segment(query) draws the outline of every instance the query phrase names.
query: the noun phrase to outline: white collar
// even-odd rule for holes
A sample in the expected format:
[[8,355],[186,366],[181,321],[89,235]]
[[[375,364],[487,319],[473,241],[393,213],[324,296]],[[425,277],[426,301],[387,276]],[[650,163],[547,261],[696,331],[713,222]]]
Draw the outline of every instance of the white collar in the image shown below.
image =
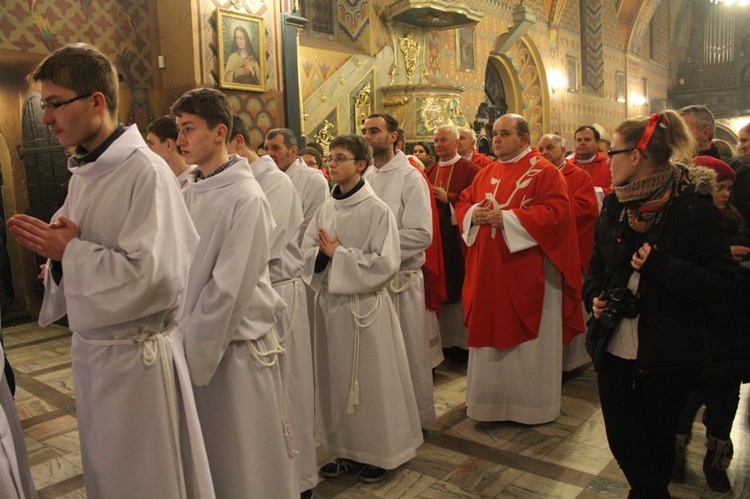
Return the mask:
[[449,166],[453,165],[457,162],[463,158],[457,153],[456,153],[454,158],[451,159],[447,161],[439,161],[439,166]]
[[504,161],[500,160],[501,163],[516,163],[531,151],[531,147],[530,146],[525,149],[517,156],[507,161]]

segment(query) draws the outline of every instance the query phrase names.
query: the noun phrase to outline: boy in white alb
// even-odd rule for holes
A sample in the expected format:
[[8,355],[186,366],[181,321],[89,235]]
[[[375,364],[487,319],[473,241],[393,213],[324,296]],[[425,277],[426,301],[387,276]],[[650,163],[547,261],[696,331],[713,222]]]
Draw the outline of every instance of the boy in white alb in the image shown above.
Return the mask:
[[388,471],[412,459],[423,440],[415,397],[398,317],[386,287],[399,268],[400,255],[397,223],[392,212],[361,176],[371,157],[370,148],[363,138],[353,135],[344,135],[331,142],[330,176],[335,185],[332,198],[325,202],[312,219],[304,238],[305,264],[303,277],[316,292],[315,315],[316,424],[317,436],[324,449],[338,458],[320,469],[322,475],[331,478],[360,467],[358,478],[364,482],[380,481]]
[[285,436],[287,426],[281,392],[278,358],[281,351],[274,330],[277,314],[285,304],[271,286],[268,270],[272,232],[275,226],[268,202],[245,159],[227,153],[226,144],[231,132],[232,116],[226,97],[217,90],[204,88],[188,91],[171,106],[179,127],[178,144],[187,162],[199,166],[196,182],[188,185],[184,191],[186,205],[201,239],[190,269],[185,304],[179,328],[184,337],[186,354],[215,490],[218,497],[294,498],[299,496],[290,458],[294,453],[291,435]]

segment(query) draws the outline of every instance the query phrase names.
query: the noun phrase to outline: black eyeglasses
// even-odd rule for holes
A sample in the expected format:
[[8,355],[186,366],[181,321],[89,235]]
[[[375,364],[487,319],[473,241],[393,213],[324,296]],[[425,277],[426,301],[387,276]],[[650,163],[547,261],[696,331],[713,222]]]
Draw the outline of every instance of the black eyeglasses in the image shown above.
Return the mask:
[[356,161],[357,159],[353,157],[351,157],[339,156],[335,157],[332,156],[325,159],[325,162],[330,165],[331,164],[337,164],[345,162],[345,161],[354,160]]
[[610,159],[614,156],[618,154],[630,152],[637,149],[638,148],[632,147],[634,148],[630,148],[617,150],[608,149],[607,153]]
[[92,96],[94,92],[81,95],[68,99],[56,102],[41,102],[41,110],[45,111],[49,109],[54,111],[61,107],[76,101],[84,99]]

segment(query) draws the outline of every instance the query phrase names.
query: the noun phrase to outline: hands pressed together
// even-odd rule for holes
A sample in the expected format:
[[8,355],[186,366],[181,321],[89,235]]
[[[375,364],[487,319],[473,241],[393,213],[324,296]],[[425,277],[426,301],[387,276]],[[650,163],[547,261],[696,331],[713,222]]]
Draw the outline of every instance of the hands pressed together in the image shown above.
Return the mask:
[[9,231],[15,235],[16,240],[21,246],[47,258],[54,260],[61,261],[65,250],[69,242],[80,235],[78,227],[69,219],[63,216],[53,220],[49,224],[38,219],[24,214],[19,214],[11,217],[7,222]]
[[319,233],[319,245],[320,251],[330,258],[332,258],[336,248],[340,246],[340,242],[337,238],[329,236],[327,232],[324,228],[319,228],[318,235]]
[[475,225],[489,225],[494,228],[503,228],[503,212],[500,210],[493,210],[489,200],[484,200],[475,207],[472,214],[472,223]]

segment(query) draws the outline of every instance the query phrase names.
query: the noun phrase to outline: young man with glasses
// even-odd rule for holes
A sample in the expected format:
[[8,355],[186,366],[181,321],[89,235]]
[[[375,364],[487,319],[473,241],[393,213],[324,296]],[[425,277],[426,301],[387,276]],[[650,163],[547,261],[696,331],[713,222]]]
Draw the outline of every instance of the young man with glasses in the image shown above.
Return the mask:
[[44,279],[45,293],[39,323],[46,326],[66,315],[73,333],[71,356],[76,393],[76,408],[86,489],[89,497],[214,497],[181,340],[172,332],[186,286],[188,271],[198,238],[173,175],[166,163],[148,148],[135,125],[126,128],[117,121],[118,78],[114,65],[100,52],[90,45],[74,44],[59,49],[45,59],[30,76],[41,83],[41,96],[45,106],[43,120],[64,147],[78,146],[68,165],[72,172],[67,199],[51,224],[25,215],[15,215],[7,223],[21,245],[49,259]]
[[332,196],[314,216],[304,238],[305,263],[303,278],[317,292],[315,306],[316,436],[327,452],[338,458],[320,469],[322,475],[330,479],[355,470],[360,481],[370,483],[382,480],[388,471],[412,459],[423,440],[405,348],[397,313],[387,290],[401,263],[397,222],[392,212],[361,176],[370,161],[370,147],[362,137],[347,134],[331,141],[329,162],[331,178],[335,185]]

